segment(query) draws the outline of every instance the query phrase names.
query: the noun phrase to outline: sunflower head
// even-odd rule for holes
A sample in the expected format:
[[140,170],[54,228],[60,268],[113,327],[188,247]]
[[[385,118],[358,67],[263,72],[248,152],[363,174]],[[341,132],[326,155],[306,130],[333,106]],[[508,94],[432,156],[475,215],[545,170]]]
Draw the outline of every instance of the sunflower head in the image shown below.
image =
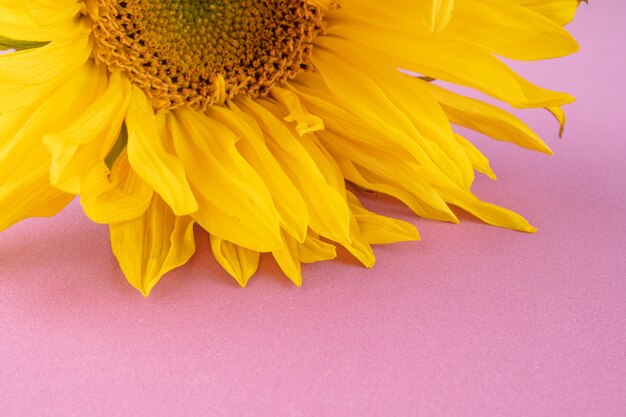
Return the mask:
[[194,224],[207,231],[215,260],[244,287],[258,267],[261,255],[272,257],[291,281],[301,285],[301,264],[333,259],[339,244],[368,268],[376,262],[371,245],[420,239],[414,225],[369,211],[358,199],[365,190],[390,196],[402,202],[420,217],[457,223],[456,206],[493,225],[529,232],[536,229],[515,212],[484,202],[470,191],[477,171],[495,179],[487,158],[470,142],[452,129],[455,124],[543,153],[552,152],[536,133],[519,119],[499,107],[449,90],[439,80],[470,88],[517,108],[545,108],[564,124],[563,106],[574,99],[568,94],[541,88],[518,75],[499,59],[538,60],[571,54],[579,47],[562,26],[572,20],[579,0],[174,0],[0,0],[0,46],[19,51],[0,56],[0,231],[27,217],[55,215],[77,196],[89,219],[109,226],[112,250],[129,282],[146,296],[163,275],[186,262],[195,251]]

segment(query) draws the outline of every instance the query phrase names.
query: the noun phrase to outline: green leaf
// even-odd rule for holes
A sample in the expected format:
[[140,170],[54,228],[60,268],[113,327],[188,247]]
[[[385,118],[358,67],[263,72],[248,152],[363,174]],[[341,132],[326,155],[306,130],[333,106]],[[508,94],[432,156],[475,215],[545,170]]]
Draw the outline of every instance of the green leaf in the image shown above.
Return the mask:
[[0,36],[0,50],[8,50],[12,49],[17,51],[30,49],[42,47],[48,44],[50,42],[31,41],[27,41],[15,40],[7,38]]
[[127,129],[125,124],[122,124],[122,128],[119,135],[117,140],[113,147],[109,153],[106,157],[104,162],[109,169],[111,169],[117,158],[122,152],[126,147],[128,140],[128,134]]

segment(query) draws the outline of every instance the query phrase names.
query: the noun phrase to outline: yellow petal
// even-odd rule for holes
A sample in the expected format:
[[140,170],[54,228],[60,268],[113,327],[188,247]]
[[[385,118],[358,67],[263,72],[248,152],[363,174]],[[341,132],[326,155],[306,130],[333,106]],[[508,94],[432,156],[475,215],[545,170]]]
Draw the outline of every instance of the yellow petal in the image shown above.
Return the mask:
[[259,252],[253,251],[224,240],[214,235],[210,235],[211,248],[214,255],[219,264],[232,276],[237,280],[237,282],[244,288],[248,281],[258,268],[259,260],[260,256]]
[[280,219],[280,227],[297,240],[301,242],[305,238],[309,217],[306,205],[299,192],[270,151],[268,149],[262,132],[254,120],[245,114],[236,112],[221,106],[213,106],[209,111],[209,116],[220,122],[239,137],[236,146],[240,153],[262,179],[270,192]]
[[325,147],[330,151],[346,179],[365,188],[391,195],[401,200],[417,214],[423,217],[446,221],[456,222],[457,220],[444,201],[428,181],[432,180],[437,175],[414,163],[408,163],[372,146],[356,145],[345,138],[328,131],[318,133]]
[[13,39],[39,41],[74,40],[79,36],[89,34],[90,28],[84,18],[79,20],[76,15],[80,10],[82,2],[70,1],[60,1],[55,4],[45,4],[32,0],[19,1],[9,0],[0,0],[0,35]]
[[457,134],[455,136],[457,140],[461,145],[464,149],[474,168],[479,172],[484,174],[490,178],[495,180],[496,176],[492,170],[489,163],[488,159],[475,147],[466,139],[461,136]]
[[129,282],[146,297],[162,276],[173,269],[186,263],[195,251],[195,246],[193,234],[193,220],[188,216],[176,217],[169,207],[158,195],[154,195],[153,199],[149,207],[143,215],[127,222],[111,224],[110,228],[111,246],[123,272]]
[[402,221],[373,213],[365,209],[354,194],[348,192],[348,198],[351,210],[359,226],[360,233],[366,241],[372,244],[384,244],[398,242],[419,240],[420,238],[416,228],[412,224]]
[[324,90],[325,85],[323,79],[317,74],[309,74],[303,73],[296,81],[288,85],[306,104],[308,108],[323,119],[325,124],[325,131],[330,131],[355,143],[372,146],[394,155],[398,159],[429,163],[426,154],[416,142],[388,124],[378,122],[372,122],[369,117],[359,117],[349,112],[350,106],[345,107],[332,97],[329,92]]
[[[87,107],[90,102],[98,97],[106,86],[101,79],[93,78],[93,70],[95,65],[86,65],[76,72],[72,79],[59,86],[57,90],[38,105],[18,111],[1,115],[0,129],[1,135],[0,164],[2,171],[11,172],[27,161],[30,157],[30,152],[43,152],[49,160],[49,154],[41,143],[41,138],[50,131],[64,130],[73,122],[75,115],[75,109],[82,106]],[[45,165],[49,166],[49,161]]]
[[424,13],[424,22],[429,31],[436,33],[440,32],[447,27],[452,17],[453,12],[455,8],[455,0],[425,0],[426,5]]
[[152,200],[153,190],[132,169],[128,161],[126,151],[121,153],[110,170],[103,161],[93,167],[83,180],[81,187],[81,204],[86,215],[94,222],[106,224],[124,222],[140,216],[145,212]]
[[[347,56],[356,48],[371,48],[387,56],[392,66],[407,69],[431,77],[476,89],[519,108],[533,108],[563,105],[575,100],[570,94],[547,90],[537,86],[524,79],[483,48],[473,46],[466,42],[430,34],[409,34],[380,30],[374,28],[345,25],[330,27],[328,32],[336,36],[317,37],[315,43]],[[341,37],[351,40],[342,42]]]
[[430,83],[424,83],[440,103],[443,109],[452,123],[480,132],[497,140],[512,142],[519,146],[548,154],[552,154],[551,150],[539,136],[521,120],[509,113],[497,107],[447,90]]
[[24,108],[47,97],[61,84],[76,73],[87,60],[91,53],[88,36],[84,36],[70,41],[52,42],[44,47],[0,55],[0,114]]
[[[333,156],[340,155],[369,169],[373,169],[372,165],[382,166],[382,176],[393,175],[398,172],[397,164],[405,162],[418,165],[423,175],[419,176],[412,174],[407,178],[405,172],[399,176],[411,183],[409,187],[427,204],[444,211],[449,211],[444,203],[438,196],[434,195],[427,182],[432,178],[445,180],[444,170],[460,185],[467,189],[473,178],[472,167],[467,157],[454,139],[448,122],[435,100],[426,92],[426,97],[413,101],[412,96],[424,96],[424,92],[413,89],[414,81],[405,75],[398,73],[408,84],[399,87],[408,91],[391,97],[397,101],[409,123],[402,131],[379,116],[387,111],[384,106],[376,103],[376,94],[382,102],[392,101],[390,97],[383,97],[379,87],[370,80],[372,94],[371,101],[363,106],[369,108],[360,117],[347,112],[354,110],[349,99],[351,92],[342,92],[345,110],[322,88],[313,89],[309,86],[316,83],[324,85],[319,76],[303,76],[298,78],[298,83],[292,83],[288,86],[299,95],[309,108],[325,120],[326,129],[315,134],[323,140],[323,148],[332,150]],[[415,130],[418,125],[428,136],[422,136]],[[360,99],[367,100],[368,96]]]
[[41,26],[53,26],[59,24],[72,22],[81,10],[82,6],[81,2],[77,2],[74,0],[23,0],[22,3],[30,16]]
[[[439,171],[460,186],[468,190],[473,180],[473,171],[467,158],[453,138],[453,134],[447,118],[433,97],[411,78],[392,67],[376,64],[385,58],[373,52],[370,61],[358,52],[352,52],[352,62],[348,62],[336,54],[320,52],[314,62],[330,89],[345,108],[358,115],[362,120],[377,121],[382,126],[378,129],[397,136],[394,130],[398,130],[423,150],[418,160],[420,164]],[[335,48],[345,48],[341,41],[329,43]]]
[[334,245],[325,242],[320,239],[318,234],[311,231],[310,230],[304,242],[298,245],[300,260],[301,263],[312,263],[337,258],[336,249]]
[[528,223],[528,221],[518,214],[510,210],[488,203],[482,201],[471,193],[455,189],[448,188],[439,190],[446,201],[463,209],[472,214],[486,223],[496,226],[532,233],[536,232],[537,229]]
[[546,17],[560,25],[565,25],[573,20],[578,6],[582,0],[508,0],[528,8]]
[[0,55],[0,82],[6,82],[28,84],[43,84],[71,71],[78,65],[84,64],[88,56],[88,38],[84,37],[72,41],[61,41],[51,42],[44,47],[16,52],[9,54]]
[[327,182],[316,163],[300,142],[280,120],[261,105],[250,99],[241,99],[241,106],[254,117],[266,134],[266,141],[268,148],[279,162],[291,180],[298,189],[307,206],[310,227],[325,237],[338,242],[349,242],[349,212],[345,200],[341,194]]
[[372,249],[367,239],[362,235],[357,221],[354,215],[351,214],[350,231],[351,243],[347,244],[342,244],[349,252],[367,268],[372,268],[374,265],[376,260]]
[[[75,122],[68,128],[60,132],[47,135],[42,139],[52,155],[52,163],[50,171],[51,182],[57,187],[67,192],[79,194],[82,180],[95,165],[103,161],[118,138],[129,100],[130,82],[118,72],[114,72],[110,77],[107,89],[83,113],[78,115]],[[106,78],[105,68],[94,70],[93,75],[94,81],[97,77]]]
[[299,135],[303,135],[324,129],[324,124],[321,118],[310,113],[304,108],[298,97],[294,92],[278,87],[273,87],[270,94],[287,109],[289,114],[284,119],[285,121],[290,122],[297,121],[296,129]]
[[466,41],[480,46],[499,55],[516,60],[539,60],[563,56],[576,52],[580,47],[571,35],[558,24],[547,18],[524,7],[517,5],[505,0],[492,0],[488,2],[467,0],[458,0],[455,12],[456,19],[451,23],[446,31],[446,35],[457,39]]
[[[371,24],[375,24],[390,29],[395,30],[408,27],[413,28],[421,23],[427,27],[430,25],[428,19],[431,15],[434,0],[394,0],[391,6],[389,2],[375,1],[349,0],[341,0],[340,9],[336,12],[334,18],[342,23],[350,21],[350,17],[354,16]],[[440,10],[436,4],[434,8],[435,13]],[[445,18],[445,13],[439,15]],[[340,13],[345,9],[345,14]],[[397,12],[401,10],[401,14]]]
[[558,107],[549,107],[545,109],[548,110],[555,118],[558,121],[559,125],[559,137],[562,137],[565,129],[566,121],[566,115],[562,108]]
[[38,167],[34,165],[39,161],[35,156],[28,164],[24,164],[20,170],[15,172],[14,178],[0,178],[0,232],[16,223],[30,217],[49,217],[59,213],[75,196],[63,192],[51,186],[48,177],[48,168],[44,165]]
[[284,245],[282,248],[272,251],[272,255],[283,272],[288,278],[298,286],[301,286],[302,282],[301,265],[300,256],[297,242],[289,236],[283,234]]
[[[345,201],[345,182],[340,170],[331,156],[319,142],[319,140],[314,133],[308,133],[301,136],[298,141],[302,146],[314,163],[324,178],[327,184],[341,195]],[[283,109],[268,100],[260,99],[256,101],[277,117],[282,117],[284,114]],[[294,94],[290,90],[288,93]],[[320,128],[318,131],[324,130]]]
[[198,204],[192,192],[185,173],[185,168],[179,158],[167,151],[167,142],[172,140],[167,136],[164,115],[155,116],[151,105],[144,93],[138,87],[133,86],[131,92],[131,99],[126,119],[129,136],[127,148],[130,164],[140,177],[154,189],[168,204],[177,216],[195,213],[198,209]]
[[40,141],[47,132],[65,129],[72,123],[76,107],[85,107],[100,94],[105,86],[96,79],[92,79],[93,67],[86,65],[76,72],[75,76],[58,87],[58,89],[39,105],[0,115],[0,190],[0,228],[5,228],[22,219],[33,216],[50,216],[56,214],[72,199],[71,195],[52,187],[49,178],[49,172],[51,160],[50,154]]
[[204,229],[210,233],[223,239],[255,251],[267,252],[282,246],[280,237],[279,218],[270,193],[260,177],[238,151],[235,144],[237,138],[233,132],[218,122],[193,110],[183,108],[167,115],[168,126],[172,135],[175,149],[187,168],[189,179],[200,204],[200,209],[194,216]]

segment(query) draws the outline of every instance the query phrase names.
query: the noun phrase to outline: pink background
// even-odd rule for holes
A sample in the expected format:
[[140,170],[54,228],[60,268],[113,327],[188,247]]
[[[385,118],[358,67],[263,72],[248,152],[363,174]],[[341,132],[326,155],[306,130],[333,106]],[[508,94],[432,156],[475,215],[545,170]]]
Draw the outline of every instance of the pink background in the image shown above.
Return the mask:
[[584,50],[574,57],[537,65],[516,65],[532,80],[574,93],[580,101],[568,108],[569,123],[565,138],[559,141],[551,117],[542,111],[530,112],[530,123],[544,135],[557,154],[551,158],[476,137],[500,179],[494,183],[481,176],[474,187],[480,196],[524,213],[541,231],[534,236],[490,227],[463,215],[459,226],[415,219],[404,208],[383,198],[368,198],[367,205],[415,222],[424,241],[377,247],[378,265],[370,272],[342,253],[339,261],[306,266],[303,288],[292,286],[270,259],[264,259],[259,273],[244,291],[217,266],[211,255],[206,234],[197,233],[198,252],[189,265],[165,277],[147,300],[125,282],[108,247],[108,228],[88,222],[76,203],[54,219],[28,221],[0,234],[0,416],[54,415],[115,415],[373,416],[626,416],[626,200],[624,124],[626,120],[626,6],[622,0],[603,0],[582,8],[572,28]]

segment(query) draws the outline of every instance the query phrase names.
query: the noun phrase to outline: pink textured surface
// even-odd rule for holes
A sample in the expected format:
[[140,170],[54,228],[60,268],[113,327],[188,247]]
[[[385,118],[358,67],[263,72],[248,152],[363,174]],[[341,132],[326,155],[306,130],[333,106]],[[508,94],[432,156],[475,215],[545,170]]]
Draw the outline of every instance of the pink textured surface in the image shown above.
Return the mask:
[[240,289],[212,260],[206,235],[198,233],[198,253],[187,266],[165,277],[147,300],[125,283],[109,250],[107,228],[88,222],[75,203],[55,219],[25,221],[0,236],[0,416],[54,415],[75,416],[157,415],[330,416],[626,416],[626,229],[622,217],[626,211],[624,120],[626,116],[625,4],[620,0],[603,0],[583,8],[571,28],[584,50],[574,57],[537,65],[516,65],[532,80],[574,93],[580,101],[568,108],[569,124],[564,140],[555,139],[556,128],[549,116],[539,111],[531,114],[531,123],[547,138],[557,155],[550,158],[477,137],[500,179],[496,183],[479,177],[475,189],[480,196],[524,213],[541,230],[536,236],[489,227],[464,216],[460,226],[415,219],[396,203],[370,196],[368,206],[414,221],[421,230],[423,242],[377,247],[378,264],[373,271],[364,270],[343,253],[339,261],[306,266],[303,288],[293,287],[268,258],[245,290]]

